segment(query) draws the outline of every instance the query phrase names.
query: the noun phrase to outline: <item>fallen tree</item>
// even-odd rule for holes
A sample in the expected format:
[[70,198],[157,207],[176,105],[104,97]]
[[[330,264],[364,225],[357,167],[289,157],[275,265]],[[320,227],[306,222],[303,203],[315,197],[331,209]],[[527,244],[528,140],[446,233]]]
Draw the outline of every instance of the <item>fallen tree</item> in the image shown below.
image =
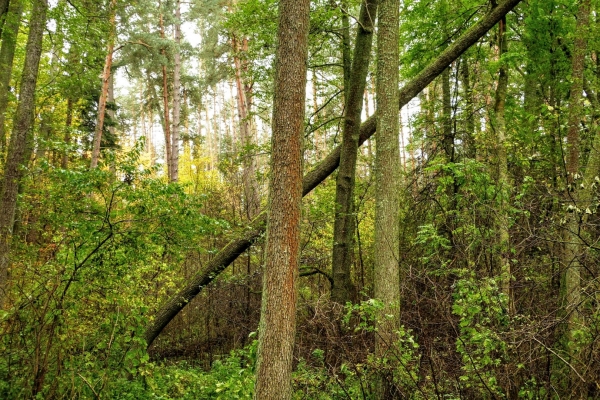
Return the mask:
[[[146,343],[149,347],[156,338],[166,326],[183,308],[239,256],[247,250],[266,229],[266,213],[264,210],[252,221],[248,228],[231,241],[187,283],[185,287],[169,299],[156,313],[147,328],[145,334]],[[448,67],[453,62],[482,37],[522,0],[505,0],[494,8],[483,18],[462,35],[414,78],[399,90],[399,108],[403,107]],[[303,196],[311,192],[314,188],[328,177],[339,165],[341,149],[339,145],[321,162],[303,177]],[[374,114],[361,125],[359,144],[360,146],[376,132],[376,119]]]

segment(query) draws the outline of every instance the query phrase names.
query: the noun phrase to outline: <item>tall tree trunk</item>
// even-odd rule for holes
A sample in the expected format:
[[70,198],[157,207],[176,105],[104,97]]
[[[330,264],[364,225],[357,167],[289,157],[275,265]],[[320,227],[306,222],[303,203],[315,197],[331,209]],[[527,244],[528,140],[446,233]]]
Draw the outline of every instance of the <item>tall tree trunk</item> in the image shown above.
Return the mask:
[[464,125],[465,129],[464,135],[462,139],[464,151],[464,157],[470,159],[475,159],[476,155],[476,146],[474,137],[475,131],[475,113],[473,97],[473,89],[470,72],[468,55],[462,58],[461,70],[461,74],[463,86],[463,94],[465,105]]
[[180,82],[181,70],[181,53],[180,49],[181,41],[181,13],[180,0],[176,0],[175,40],[176,46],[174,57],[173,88],[173,118],[172,139],[171,149],[172,153],[171,158],[171,165],[170,182],[177,182],[179,178],[179,155],[180,125],[181,103],[181,96],[180,92],[181,88]]
[[90,166],[92,169],[97,167],[100,155],[100,148],[103,129],[106,110],[106,105],[108,96],[109,82],[111,73],[113,58],[114,46],[116,34],[116,0],[111,0],[109,12],[110,18],[109,22],[110,26],[110,31],[108,40],[107,53],[104,67],[102,75],[102,87],[98,107],[98,111],[94,135],[92,152]]
[[242,59],[248,48],[247,38],[242,38],[240,43],[238,38],[234,35],[232,39],[234,54],[235,73],[237,93],[237,105],[242,145],[243,163],[243,185],[246,217],[251,221],[260,211],[260,197],[258,183],[256,176],[256,163],[252,149],[254,142],[252,128],[252,118],[250,114],[251,104],[251,85],[247,85],[244,81],[244,75],[247,70],[247,61]]
[[47,0],[34,0],[29,23],[29,32],[19,94],[19,101],[13,123],[13,129],[8,150],[7,158],[4,170],[4,175],[0,201],[0,308],[4,307],[8,276],[9,254],[17,202],[18,189],[23,175],[23,164],[28,162],[25,158],[29,143],[28,136],[32,135],[33,114],[35,106],[35,92],[42,49],[42,42],[46,21],[46,17],[48,6]]
[[6,140],[5,121],[7,109],[13,65],[18,33],[23,9],[23,0],[12,0],[7,12],[4,15],[4,26],[2,30],[0,53],[0,160],[4,156],[6,145]]
[[[161,53],[165,59],[162,66],[162,81],[163,117],[163,123],[165,143],[165,151],[168,181],[171,181],[172,175],[172,153],[171,144],[172,142],[170,125],[168,93],[168,81],[166,53],[165,48],[161,49]],[[164,22],[162,8],[162,2],[159,1],[160,14],[159,18],[160,34],[161,38],[165,40],[165,35]]]
[[352,61],[350,33],[350,29],[348,4],[347,0],[341,0],[342,24],[342,57],[343,73],[344,87],[343,85],[344,93],[344,104],[347,105],[348,103],[350,87],[350,78],[352,71]]
[[[384,308],[379,317],[377,334],[375,338],[375,352],[377,357],[391,359],[389,352],[391,347],[396,343],[396,333],[399,327],[400,293],[399,249],[400,228],[399,223],[400,199],[400,168],[398,92],[399,46],[399,2],[395,0],[380,0],[378,14],[377,47],[377,83],[376,87],[377,119],[375,167],[375,184],[376,188],[375,211],[374,288],[374,297],[383,302]],[[377,395],[379,399],[389,399],[397,397],[399,393],[394,393],[393,376],[382,375],[379,379]]]
[[[154,315],[146,330],[144,337],[149,347],[166,326],[202,289],[216,278],[229,264],[246,251],[265,230],[266,214],[263,210],[254,220],[245,231],[241,233],[226,245],[178,292],[169,299]],[[522,1],[520,0],[506,0],[491,11],[470,29],[461,36],[400,90],[398,96],[399,108],[403,107],[416,96],[446,68],[491,29],[507,13]],[[341,146],[338,146],[318,165],[304,176],[302,196],[306,195],[336,170],[340,163]],[[359,143],[362,144],[376,132],[376,118],[372,116],[361,125]]]
[[266,246],[267,254],[263,278],[263,291],[257,355],[255,400],[285,400],[292,398],[292,383],[291,376],[296,323],[297,282],[300,251],[300,231],[302,184],[302,148],[307,72],[309,16],[310,0],[280,0],[279,7],[278,42],[276,58],[272,140],[271,175]]
[[[582,179],[579,174],[580,140],[579,130],[582,118],[582,99],[584,80],[585,58],[587,47],[591,0],[581,0],[579,4],[574,47],[572,57],[572,80],[570,92],[567,131],[567,155],[566,164],[567,182],[570,188],[567,192],[567,202],[573,211],[567,220],[566,228],[564,232],[564,242],[563,265],[565,269],[563,286],[565,305],[568,315],[568,338],[567,342],[571,343],[567,349],[573,358],[577,351],[570,346],[575,346],[572,334],[577,329],[580,321],[579,310],[581,299],[581,271],[582,267],[579,259],[581,247],[580,230],[580,220],[586,209],[582,209],[579,200],[581,194],[577,191]],[[578,379],[576,375],[572,375],[574,383]],[[595,162],[592,158],[590,161]]]
[[345,110],[340,165],[336,181],[336,194],[332,265],[332,270],[334,283],[331,293],[331,299],[340,304],[344,304],[351,299],[352,290],[351,269],[355,228],[354,203],[354,190],[360,126],[363,103],[363,97],[371,54],[372,40],[377,7],[377,0],[367,0],[362,3],[357,31],[352,67]]
[[499,22],[498,37],[498,55],[500,63],[495,99],[494,116],[495,149],[497,166],[497,185],[499,193],[498,200],[499,202],[494,222],[497,235],[497,249],[494,263],[501,277],[501,289],[508,299],[508,309],[512,314],[514,307],[510,288],[511,274],[510,257],[509,214],[508,216],[510,182],[508,172],[508,163],[506,147],[506,133],[505,110],[509,75],[506,63],[502,59],[503,55],[507,53],[508,47],[506,36],[506,17]]

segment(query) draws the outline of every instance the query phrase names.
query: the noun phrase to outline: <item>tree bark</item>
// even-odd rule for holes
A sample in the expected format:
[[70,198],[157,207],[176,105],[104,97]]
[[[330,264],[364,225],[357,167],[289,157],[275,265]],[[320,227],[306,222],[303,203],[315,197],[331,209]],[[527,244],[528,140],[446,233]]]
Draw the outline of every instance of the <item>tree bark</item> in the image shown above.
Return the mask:
[[[169,299],[155,314],[147,328],[145,334],[146,341],[149,347],[164,328],[204,287],[212,282],[228,265],[246,250],[264,233],[266,217],[264,210],[253,221],[247,229],[221,249],[212,260],[208,263],[176,294]],[[500,19],[522,1],[520,0],[507,0],[496,7],[470,29],[461,36],[400,90],[398,94],[399,108],[404,106],[438,76],[446,68],[491,29]],[[339,166],[341,146],[338,146],[318,165],[304,176],[302,196],[305,196],[330,175]],[[376,132],[376,116],[371,116],[361,125],[360,130],[359,144],[363,143]]]
[[176,47],[174,55],[173,88],[173,116],[172,139],[171,149],[172,153],[171,158],[171,167],[170,182],[177,182],[179,178],[179,152],[181,101],[181,96],[180,92],[181,88],[180,80],[181,74],[181,53],[180,49],[181,41],[181,17],[180,0],[177,0],[176,5],[175,39]]
[[497,167],[497,183],[499,194],[498,198],[499,202],[495,220],[498,248],[495,254],[495,263],[501,278],[501,290],[508,298],[508,309],[510,313],[514,313],[514,305],[510,286],[511,278],[511,270],[509,253],[510,249],[509,222],[509,215],[508,215],[510,182],[508,172],[508,163],[506,147],[506,136],[505,105],[507,94],[509,74],[507,65],[501,58],[508,50],[508,43],[506,37],[506,17],[499,22],[498,37],[498,55],[500,63],[495,99],[494,112],[495,123],[493,128],[496,136],[495,148]]
[[[377,48],[377,81],[376,88],[377,120],[375,166],[375,184],[376,188],[375,207],[374,282],[374,297],[383,302],[384,306],[379,315],[375,340],[375,353],[378,358],[390,358],[389,353],[390,349],[396,342],[396,333],[399,327],[400,295],[399,248],[400,228],[399,221],[400,201],[400,151],[398,138],[400,131],[399,127],[398,88],[399,52],[399,4],[398,0],[380,0],[378,12]],[[393,377],[382,374],[379,378],[377,393],[379,399],[396,398],[398,394],[394,392]]]
[[276,57],[272,138],[271,174],[266,245],[266,260],[263,277],[263,286],[256,369],[255,399],[266,400],[292,399],[292,381],[291,377],[296,323],[297,284],[300,250],[300,230],[302,187],[302,148],[307,76],[309,16],[310,0],[280,0],[279,7],[278,42]]
[[12,76],[12,72],[17,39],[21,18],[23,11],[23,0],[13,0],[7,10],[3,17],[4,24],[1,37],[2,41],[0,49],[0,159],[3,158],[6,148],[6,140],[5,121],[8,104],[8,100],[10,89],[10,81]]
[[354,191],[361,117],[363,104],[363,98],[371,55],[372,40],[377,8],[377,0],[367,0],[362,3],[357,30],[353,59],[345,110],[341,149],[340,165],[336,181],[336,190],[335,213],[332,264],[332,272],[334,283],[330,296],[333,301],[342,305],[351,300],[352,291],[351,272],[355,228]]
[[91,156],[90,168],[93,169],[97,167],[100,155],[100,148],[106,110],[106,105],[108,96],[109,82],[111,73],[113,57],[114,46],[116,34],[116,0],[111,0],[109,13],[110,17],[109,23],[110,25],[110,29],[106,59],[102,75],[102,88],[98,106],[98,111],[93,143],[92,155]]
[[42,42],[46,21],[46,17],[48,6],[47,0],[34,0],[29,23],[29,32],[19,94],[19,101],[13,123],[13,129],[8,150],[0,199],[1,203],[0,222],[0,308],[4,307],[8,276],[9,258],[10,245],[17,203],[17,196],[19,187],[23,174],[23,164],[27,163],[26,154],[33,121],[33,114],[35,106],[35,92],[42,49]]

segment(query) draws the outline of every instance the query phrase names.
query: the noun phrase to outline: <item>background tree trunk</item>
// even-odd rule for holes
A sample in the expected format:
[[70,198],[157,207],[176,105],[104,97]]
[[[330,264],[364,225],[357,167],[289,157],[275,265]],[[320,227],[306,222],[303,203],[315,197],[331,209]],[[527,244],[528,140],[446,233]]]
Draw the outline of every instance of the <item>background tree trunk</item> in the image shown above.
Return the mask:
[[332,273],[334,282],[330,297],[333,301],[342,305],[351,300],[352,291],[351,272],[355,227],[354,204],[354,190],[360,126],[363,103],[363,98],[371,55],[372,40],[377,7],[377,2],[373,0],[367,0],[362,3],[358,25],[351,73],[345,110],[342,142],[341,147],[340,165],[336,181],[336,192],[332,266]]
[[181,70],[181,53],[180,49],[181,41],[181,17],[180,0],[177,0],[176,5],[175,38],[176,47],[174,55],[173,89],[173,118],[172,141],[171,149],[172,153],[171,158],[171,165],[172,163],[170,178],[170,182],[177,182],[179,177],[179,152],[181,101],[181,86],[180,82]]
[[271,175],[266,246],[266,260],[263,278],[263,290],[256,370],[255,399],[266,400],[292,399],[292,384],[291,375],[296,322],[297,282],[300,251],[300,229],[302,186],[302,148],[305,106],[308,52],[309,0],[282,0],[279,5],[278,44],[276,53],[275,84],[272,138]]
[[2,40],[0,50],[0,160],[4,157],[6,142],[6,138],[5,121],[8,103],[8,99],[10,90],[10,82],[12,75],[13,64],[18,34],[23,8],[23,0],[12,0],[7,12],[3,15],[4,23],[1,36]]
[[100,155],[100,148],[103,129],[106,110],[106,106],[108,95],[109,83],[112,67],[114,46],[116,33],[116,0],[112,0],[110,4],[110,8],[109,12],[110,18],[109,22],[110,26],[110,32],[108,40],[108,45],[106,58],[102,76],[102,88],[98,106],[98,111],[96,125],[94,135],[92,152],[90,166],[92,169],[97,167]]
[[42,40],[45,27],[48,4],[46,0],[34,0],[29,23],[29,32],[19,94],[19,101],[14,119],[13,128],[6,161],[1,195],[0,222],[0,307],[4,307],[4,303],[7,285],[9,260],[10,243],[17,204],[17,195],[23,172],[22,165],[28,161],[25,157],[29,143],[28,136],[32,135],[31,131],[35,104],[35,92],[42,49]]

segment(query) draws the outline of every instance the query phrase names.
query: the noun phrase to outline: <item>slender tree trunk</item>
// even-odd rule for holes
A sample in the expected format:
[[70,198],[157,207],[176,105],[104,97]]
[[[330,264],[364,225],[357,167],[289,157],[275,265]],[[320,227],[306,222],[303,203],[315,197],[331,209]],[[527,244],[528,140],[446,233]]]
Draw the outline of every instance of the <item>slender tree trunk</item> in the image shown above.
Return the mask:
[[336,194],[332,265],[334,283],[331,293],[331,300],[342,305],[351,300],[352,291],[351,270],[355,229],[354,190],[360,126],[363,103],[363,97],[371,54],[372,40],[377,7],[377,2],[373,0],[367,0],[362,3],[357,31],[352,68],[345,109],[340,166],[336,181]]
[[[145,334],[146,341],[149,346],[172,319],[205,287],[211,282],[234,260],[246,251],[265,231],[266,214],[263,210],[254,220],[245,231],[241,233],[220,250],[197,274],[190,278],[188,283],[165,303],[154,315],[151,322],[147,327]],[[521,0],[507,0],[500,4],[460,37],[400,90],[398,95],[399,109],[404,106],[424,89],[454,61],[491,29],[507,13],[519,4]],[[338,146],[320,163],[304,176],[302,196],[306,195],[336,170],[340,163],[341,146]],[[376,117],[372,116],[361,125],[359,143],[362,144],[376,132]]]
[[98,106],[98,111],[96,125],[94,135],[93,146],[90,165],[92,169],[97,167],[100,155],[100,148],[106,110],[106,106],[108,95],[109,83],[112,67],[114,46],[116,33],[116,0],[111,0],[109,13],[110,17],[110,32],[108,40],[108,45],[106,58],[102,76],[102,88]]
[[5,121],[7,109],[13,65],[18,33],[23,9],[23,0],[12,0],[7,12],[4,15],[4,25],[2,31],[2,41],[0,49],[0,159],[3,159],[6,145],[6,140]]
[[344,101],[345,107],[348,103],[350,89],[350,82],[352,70],[351,38],[350,37],[350,27],[348,11],[348,0],[341,0],[342,24],[342,59],[343,71],[344,87],[343,85],[344,93]]
[[476,155],[476,146],[474,137],[475,131],[475,113],[473,97],[473,90],[470,73],[469,64],[469,58],[466,56],[462,58],[461,74],[464,91],[463,94],[465,101],[465,110],[464,121],[465,130],[463,138],[464,157],[470,159],[475,159]]
[[173,87],[173,119],[172,140],[171,151],[172,149],[171,162],[171,166],[170,182],[177,182],[179,178],[179,155],[180,125],[181,103],[180,87],[181,65],[181,54],[180,50],[181,40],[181,19],[180,0],[176,0],[176,7],[175,38],[176,48],[174,58]]
[[[395,0],[380,0],[378,14],[377,47],[377,83],[376,87],[377,119],[375,167],[375,184],[376,188],[375,211],[374,296],[383,302],[384,306],[378,322],[378,330],[375,339],[375,352],[377,357],[391,359],[389,351],[396,342],[396,333],[399,327],[400,287],[399,254],[400,169],[398,89],[399,50],[399,2]],[[381,375],[379,381],[377,394],[379,399],[391,399],[400,395],[394,392],[393,376]]]
[[22,165],[28,162],[25,158],[29,142],[28,137],[32,135],[33,114],[35,106],[35,92],[41,55],[43,34],[45,28],[48,5],[47,0],[34,0],[29,23],[29,32],[19,94],[19,101],[13,123],[13,129],[8,150],[7,158],[4,170],[4,175],[0,201],[0,307],[3,308],[6,293],[8,274],[10,245],[14,223],[14,219],[17,206],[17,196],[19,187],[23,174]]
[[[162,71],[162,81],[163,117],[163,125],[165,141],[165,151],[168,181],[172,181],[173,164],[172,163],[172,149],[171,145],[172,143],[169,106],[168,93],[168,77],[166,60],[163,60]],[[162,39],[165,39],[164,19],[162,9],[162,2],[159,1],[160,14],[159,19],[160,35]],[[161,48],[161,53],[166,59],[166,50]]]
[[251,220],[260,212],[260,199],[258,183],[256,176],[256,163],[252,149],[254,142],[252,128],[252,118],[250,114],[251,102],[251,86],[244,83],[244,74],[247,69],[247,61],[241,59],[242,53],[246,52],[248,48],[247,38],[243,38],[240,45],[238,38],[234,35],[232,39],[234,54],[235,73],[237,93],[237,105],[242,145],[243,165],[243,184],[245,207],[245,212],[248,219]]
[[[567,202],[573,211],[568,218],[564,235],[564,243],[563,264],[565,269],[564,280],[564,293],[565,305],[568,315],[568,328],[569,342],[573,341],[572,332],[578,329],[578,325],[580,321],[579,310],[581,299],[581,271],[582,267],[579,259],[581,255],[580,220],[586,209],[581,209],[582,204],[578,201],[581,194],[578,189],[582,180],[579,174],[580,140],[579,130],[582,118],[582,99],[584,80],[585,58],[587,47],[591,2],[590,0],[581,0],[579,6],[574,47],[572,57],[572,78],[569,103],[567,130],[567,155],[566,164],[567,182],[570,188],[567,192]],[[575,348],[567,348],[574,358]],[[595,162],[592,158],[590,161]]]
[[280,0],[279,7],[278,42],[276,58],[273,122],[271,170],[266,248],[267,255],[263,278],[263,291],[257,355],[255,400],[284,400],[292,398],[292,382],[291,378],[296,319],[297,283],[300,249],[300,229],[302,186],[302,149],[308,54],[309,0]]
[[506,133],[505,110],[509,75],[507,65],[502,59],[503,55],[507,53],[508,47],[506,36],[506,17],[499,22],[498,37],[498,55],[500,62],[496,92],[495,97],[494,114],[495,152],[497,164],[497,183],[499,194],[498,199],[499,203],[494,222],[497,235],[497,250],[495,254],[495,264],[501,277],[501,289],[508,299],[509,312],[514,312],[514,306],[510,287],[511,275],[511,270],[509,253],[510,247],[509,224],[509,214],[508,216],[510,182],[508,172],[508,163],[506,147]]
[[66,146],[65,150],[62,155],[61,162],[61,168],[65,169],[68,167],[69,153],[69,147],[71,143],[71,132],[73,117],[73,99],[69,96],[67,100],[66,119],[65,124],[65,128],[64,141]]

